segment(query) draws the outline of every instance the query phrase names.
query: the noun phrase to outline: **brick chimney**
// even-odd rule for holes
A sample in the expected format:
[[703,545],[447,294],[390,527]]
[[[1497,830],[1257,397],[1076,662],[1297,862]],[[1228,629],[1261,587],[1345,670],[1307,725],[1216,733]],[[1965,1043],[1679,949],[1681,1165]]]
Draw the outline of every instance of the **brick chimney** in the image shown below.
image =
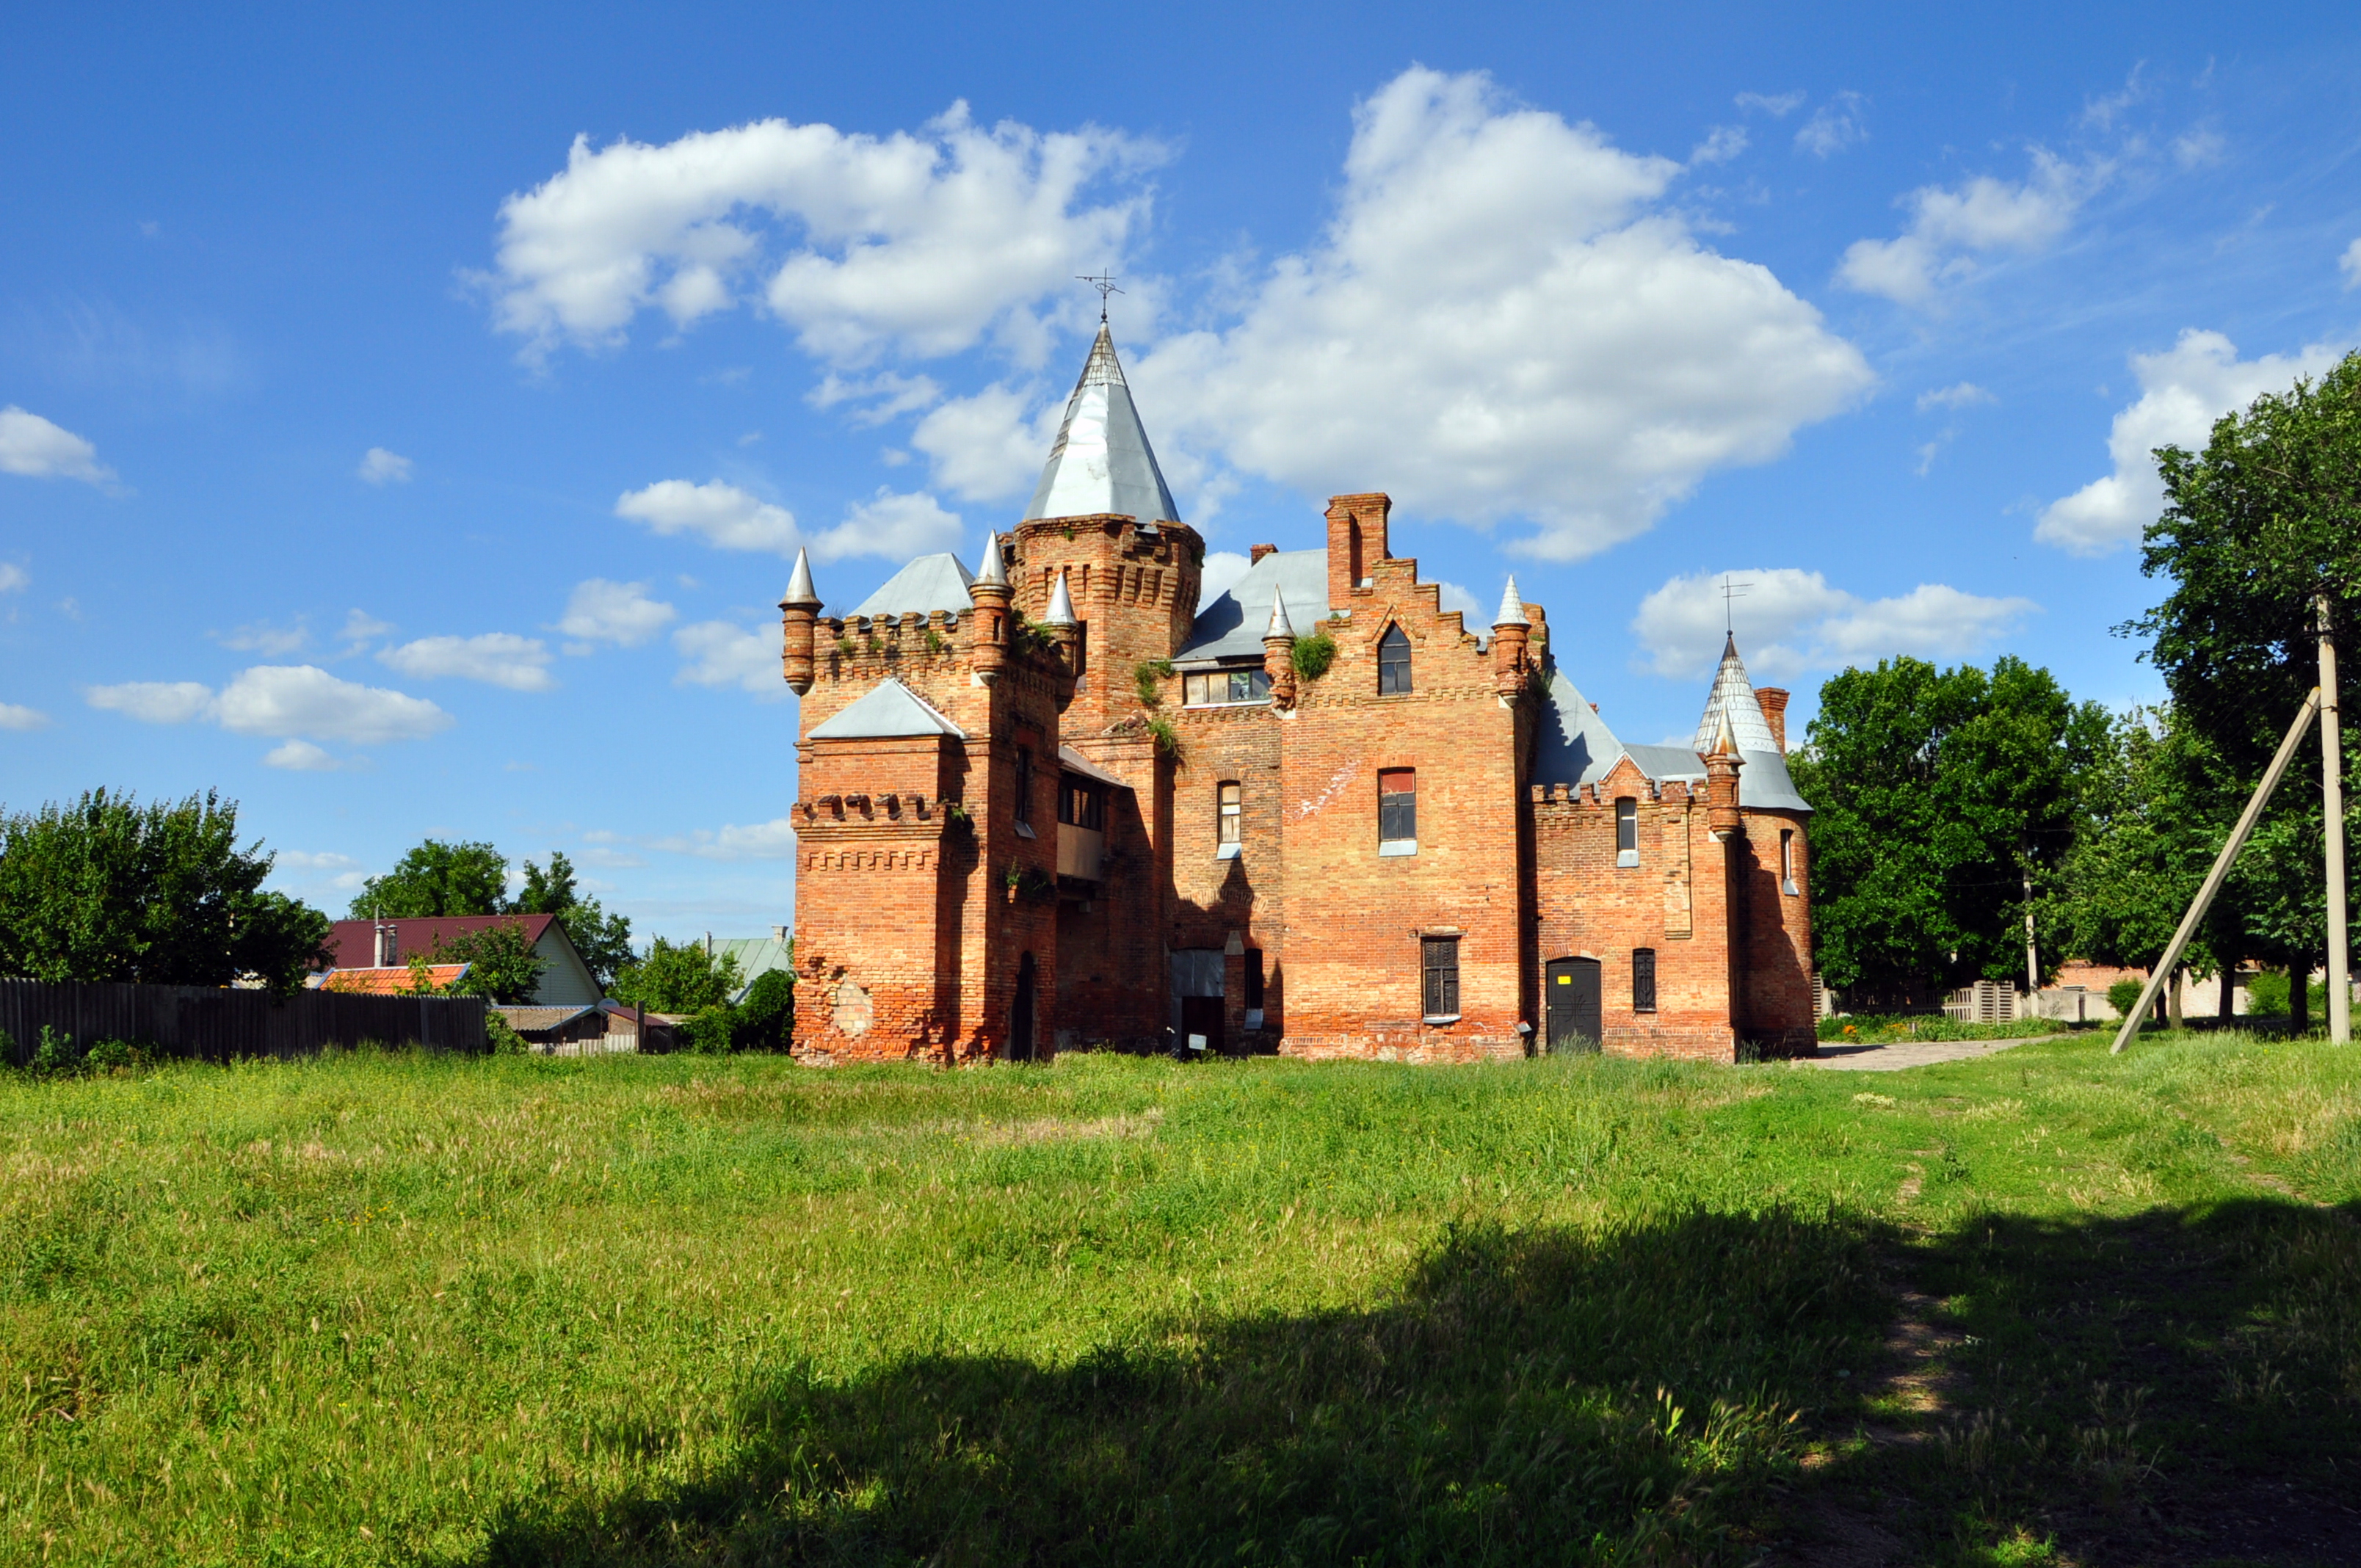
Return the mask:
[[1332,497],[1327,510],[1328,592],[1332,606],[1360,590],[1361,584],[1373,578],[1375,562],[1388,558],[1388,523],[1390,498],[1381,492]]
[[1790,699],[1790,694],[1786,689],[1773,687],[1755,688],[1755,696],[1781,754],[1784,755],[1787,750],[1784,724],[1784,713]]
[[1273,543],[1258,543],[1250,547],[1250,565],[1257,564],[1266,556],[1276,552],[1277,546]]

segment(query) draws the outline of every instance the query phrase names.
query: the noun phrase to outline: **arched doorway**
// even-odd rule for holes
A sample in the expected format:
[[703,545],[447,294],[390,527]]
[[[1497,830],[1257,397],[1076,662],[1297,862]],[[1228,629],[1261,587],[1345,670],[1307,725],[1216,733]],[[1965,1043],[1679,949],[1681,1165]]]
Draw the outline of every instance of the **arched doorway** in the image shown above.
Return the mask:
[[1595,959],[1567,958],[1549,961],[1545,970],[1546,1048],[1552,1053],[1598,1051],[1602,1025],[1602,965]]
[[1028,952],[1021,956],[1012,1012],[1007,1057],[1011,1061],[1032,1061],[1035,1057],[1035,1027],[1037,977],[1035,958]]

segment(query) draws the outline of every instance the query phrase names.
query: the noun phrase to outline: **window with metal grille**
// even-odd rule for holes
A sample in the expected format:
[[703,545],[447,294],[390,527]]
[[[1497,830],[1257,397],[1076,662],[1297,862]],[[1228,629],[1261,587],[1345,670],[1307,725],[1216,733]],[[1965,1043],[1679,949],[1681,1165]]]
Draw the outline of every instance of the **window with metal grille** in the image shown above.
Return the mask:
[[1422,999],[1424,1014],[1431,1019],[1456,1017],[1459,1012],[1458,938],[1455,937],[1436,938],[1422,938]]
[[1266,671],[1258,669],[1223,671],[1185,674],[1183,684],[1184,706],[1243,705],[1268,701],[1269,697],[1269,678]]
[[1632,952],[1631,984],[1632,1008],[1635,1013],[1652,1013],[1656,1011],[1656,954],[1653,949],[1641,948]]
[[1408,694],[1411,689],[1410,641],[1399,626],[1389,626],[1378,644],[1378,687],[1380,695]]
[[1794,830],[1783,828],[1780,833],[1780,859],[1782,889],[1785,894],[1795,895],[1798,892],[1795,878],[1794,857]]
[[1217,841],[1223,845],[1234,845],[1241,842],[1241,785],[1235,782],[1224,782],[1218,784]]
[[1617,863],[1619,867],[1635,867],[1639,864],[1637,804],[1636,798],[1623,797],[1616,800],[1616,832]]
[[1067,775],[1062,782],[1059,819],[1061,823],[1093,830],[1102,830],[1104,820],[1104,797],[1101,790]]
[[1416,779],[1415,769],[1380,770],[1378,775],[1380,841],[1387,844],[1414,842],[1417,837]]

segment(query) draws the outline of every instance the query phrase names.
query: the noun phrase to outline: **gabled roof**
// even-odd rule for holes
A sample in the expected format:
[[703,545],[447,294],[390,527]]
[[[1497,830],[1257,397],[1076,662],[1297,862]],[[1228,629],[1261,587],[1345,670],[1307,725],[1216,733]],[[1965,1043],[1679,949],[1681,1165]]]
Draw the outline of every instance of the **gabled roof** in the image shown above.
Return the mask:
[[1731,637],[1727,638],[1724,652],[1694,739],[1695,751],[1702,754],[1712,750],[1722,718],[1726,713],[1736,745],[1741,756],[1755,752],[1777,752],[1779,749]]
[[896,678],[890,676],[809,732],[808,740],[881,739],[943,734],[965,740],[962,729]]
[[1251,565],[1241,580],[1200,610],[1186,642],[1173,656],[1177,663],[1263,657],[1262,639],[1270,624],[1274,595],[1282,592],[1296,628],[1314,627],[1329,614],[1326,551],[1270,552]]
[[[537,947],[557,916],[544,914],[397,918],[382,922],[394,928],[400,959],[405,964],[413,953],[432,957],[436,948],[466,933],[501,924],[521,924],[527,945]],[[337,969],[359,969],[375,962],[374,927],[379,922],[367,918],[333,921],[327,945]]]
[[1180,520],[1129,392],[1107,325],[1103,323],[1067,408],[1061,426],[1024,520],[1108,514],[1128,515],[1143,524]]
[[974,606],[968,587],[975,576],[954,555],[948,552],[920,556],[909,562],[852,610],[846,619],[892,617],[911,613],[928,615],[939,610],[962,615]]
[[[400,995],[412,993],[415,981],[412,970],[406,966],[396,967],[338,969],[327,972],[315,989],[350,994]],[[463,978],[471,966],[467,964],[428,965],[425,971],[429,985],[437,990],[445,990]]]

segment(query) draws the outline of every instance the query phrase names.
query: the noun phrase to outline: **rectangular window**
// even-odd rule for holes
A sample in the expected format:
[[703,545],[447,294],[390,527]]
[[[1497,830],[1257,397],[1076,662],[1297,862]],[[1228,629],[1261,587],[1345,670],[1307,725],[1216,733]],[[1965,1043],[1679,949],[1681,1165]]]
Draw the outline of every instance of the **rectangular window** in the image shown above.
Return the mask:
[[1616,800],[1616,831],[1617,866],[1621,867],[1635,867],[1639,865],[1637,804],[1636,798],[1623,797]]
[[1242,811],[1241,786],[1237,782],[1224,782],[1217,786],[1217,843],[1225,859],[1235,857],[1241,843]]
[[1389,846],[1404,846],[1391,852],[1406,852],[1414,849],[1417,836],[1416,787],[1415,769],[1381,770],[1378,774],[1380,839],[1380,853],[1387,852]]
[[1243,972],[1246,1009],[1260,1012],[1264,1006],[1265,978],[1262,953],[1259,949],[1248,948],[1245,950]]
[[1025,837],[1033,837],[1030,828],[1031,798],[1033,784],[1033,761],[1031,751],[1020,746],[1016,752],[1014,792],[1014,821]]
[[1246,705],[1269,700],[1269,677],[1263,669],[1248,669],[1185,674],[1183,687],[1184,706]]
[[1458,938],[1426,938],[1422,939],[1422,1003],[1424,1014],[1430,1022],[1455,1018],[1459,1014]]
[[1780,861],[1782,890],[1786,895],[1796,895],[1798,891],[1795,879],[1794,860],[1794,830],[1783,828],[1780,833]]
[[1104,822],[1104,798],[1100,790],[1067,775],[1061,786],[1059,821],[1064,824],[1093,830],[1102,830]]
[[1656,1011],[1656,954],[1653,949],[1641,948],[1632,952],[1631,984],[1632,1008],[1635,1013],[1653,1013]]

